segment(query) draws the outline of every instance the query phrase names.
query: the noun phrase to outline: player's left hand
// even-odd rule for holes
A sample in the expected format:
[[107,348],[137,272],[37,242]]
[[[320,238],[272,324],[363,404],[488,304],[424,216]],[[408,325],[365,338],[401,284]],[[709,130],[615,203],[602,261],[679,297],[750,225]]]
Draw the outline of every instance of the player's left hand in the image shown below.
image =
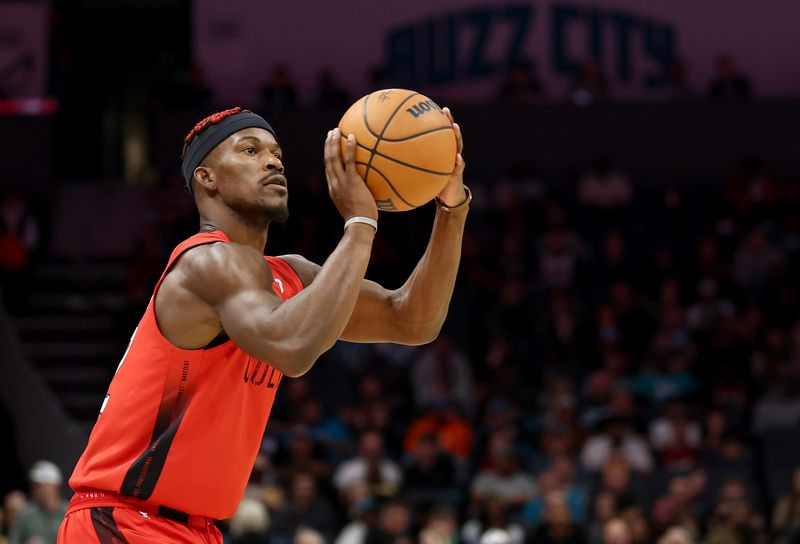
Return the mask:
[[459,125],[455,123],[450,109],[446,107],[441,110],[447,117],[451,123],[456,137],[457,151],[454,169],[447,183],[441,193],[437,197],[447,206],[455,207],[464,202],[466,197],[463,182],[463,174],[465,166],[465,162],[462,156],[463,146],[463,140]]

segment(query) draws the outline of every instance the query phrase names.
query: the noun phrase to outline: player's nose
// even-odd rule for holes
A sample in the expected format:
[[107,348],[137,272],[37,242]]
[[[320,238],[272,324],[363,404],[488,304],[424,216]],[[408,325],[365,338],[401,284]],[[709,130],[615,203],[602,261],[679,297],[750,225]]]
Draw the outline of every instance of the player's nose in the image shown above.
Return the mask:
[[276,170],[281,173],[284,173],[284,166],[281,160],[273,155],[267,159],[264,166],[265,170],[269,171],[272,170]]

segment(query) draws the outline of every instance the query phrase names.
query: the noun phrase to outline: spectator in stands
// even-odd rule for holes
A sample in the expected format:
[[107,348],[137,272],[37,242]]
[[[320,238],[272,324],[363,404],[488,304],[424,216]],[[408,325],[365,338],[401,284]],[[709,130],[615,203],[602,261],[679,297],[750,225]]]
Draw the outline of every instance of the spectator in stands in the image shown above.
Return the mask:
[[454,511],[448,508],[440,507],[436,507],[428,516],[424,526],[420,529],[419,538],[420,544],[453,544],[458,542],[458,520]]
[[18,192],[12,189],[6,189],[0,197],[0,230],[16,238],[26,254],[30,255],[38,250],[40,243],[40,234],[39,223],[35,215],[26,202]]
[[489,465],[477,473],[470,486],[471,496],[473,504],[479,506],[489,501],[501,501],[510,512],[516,514],[523,505],[534,497],[537,492],[536,481],[520,467],[519,455],[508,446],[501,446],[489,453]]
[[270,533],[275,544],[287,544],[292,540],[292,536],[302,527],[313,527],[325,535],[327,539],[332,539],[335,533],[335,521],[334,510],[327,500],[319,495],[317,483],[313,474],[299,472],[294,475],[291,484],[291,494],[288,502],[284,508],[274,513]]
[[283,455],[276,455],[275,463],[280,466],[278,472],[281,483],[287,488],[298,474],[311,474],[318,482],[330,476],[331,470],[330,466],[322,459],[322,455],[318,450],[310,430],[301,423],[293,426],[286,441],[286,449]]
[[426,433],[420,437],[408,458],[403,478],[407,491],[412,494],[435,494],[451,490],[457,483],[457,473],[455,463],[451,455],[441,449],[439,445],[439,436],[435,433]]
[[675,358],[679,357],[689,363],[693,358],[696,351],[689,328],[687,327],[684,308],[677,304],[665,305],[661,310],[661,318],[659,327],[655,332],[654,341],[650,349],[650,356],[654,358]]
[[721,499],[717,505],[713,515],[708,524],[709,528],[706,538],[707,544],[744,544],[763,541],[763,519],[753,513],[749,504],[743,499],[732,499]]
[[435,400],[443,397],[455,402],[468,414],[472,413],[474,406],[473,384],[474,380],[470,363],[464,352],[456,347],[447,335],[442,334],[427,348],[421,354],[412,367],[412,382],[415,401],[418,407],[427,407]]
[[588,531],[588,536],[589,544],[602,544],[604,528],[609,521],[617,516],[618,512],[617,500],[611,491],[606,490],[598,493],[595,497],[592,505],[591,520]]
[[494,541],[494,537],[498,537],[504,534],[507,538],[507,544],[523,544],[525,533],[524,529],[517,523],[512,521],[507,504],[503,500],[491,499],[479,505],[476,510],[463,525],[461,531],[461,541],[465,544],[482,544],[486,541]]
[[593,280],[598,290],[605,290],[613,283],[619,280],[631,280],[637,275],[633,265],[627,254],[625,237],[620,229],[614,228],[605,233],[602,240],[602,253],[597,261],[593,276]]
[[591,472],[600,472],[605,468],[615,452],[619,453],[630,465],[634,470],[644,473],[650,472],[653,467],[653,459],[646,441],[635,432],[631,422],[623,418],[611,418],[603,424],[603,431],[596,434],[587,440],[581,452],[581,461],[584,468]]
[[729,102],[745,100],[749,99],[751,93],[750,84],[748,80],[735,66],[732,59],[729,55],[724,54],[718,56],[715,64],[716,73],[710,84],[710,95],[712,99],[719,101],[725,101]]
[[615,452],[613,458],[604,466],[600,475],[599,488],[596,492],[600,494],[607,492],[612,495],[619,513],[624,514],[625,510],[636,504],[642,504],[646,497],[646,478],[644,474],[634,472],[630,465],[625,459],[620,452]]
[[778,538],[774,541],[779,544],[789,544],[797,541],[800,536],[800,468],[796,468],[792,476],[792,483],[791,492],[787,495],[780,498],[775,507],[772,518],[772,532]]
[[534,103],[542,99],[543,91],[543,87],[540,79],[536,71],[536,67],[535,63],[529,60],[519,60],[512,65],[508,71],[502,85],[499,96],[502,103],[507,104],[513,104],[526,105]]
[[379,512],[377,525],[368,532],[364,544],[411,544],[414,542],[413,527],[413,516],[411,511],[405,503],[398,500],[392,500],[384,505]]
[[698,385],[696,378],[689,372],[688,367],[689,362],[682,353],[670,354],[670,338],[663,333],[654,339],[653,353],[658,356],[647,364],[633,382],[633,390],[636,395],[646,400],[653,405],[659,405],[671,399],[685,397],[697,391]]
[[756,435],[761,435],[771,431],[797,429],[800,425],[800,395],[797,391],[793,391],[787,387],[775,387],[757,400],[753,409],[752,432]]
[[10,313],[18,314],[24,311],[26,299],[30,286],[30,267],[32,258],[40,243],[39,225],[35,216],[19,193],[11,188],[0,193],[0,282],[4,304]]
[[582,528],[572,519],[570,509],[563,493],[559,491],[552,491],[544,497],[545,507],[543,522],[536,527],[528,531],[525,540],[525,544],[585,544],[587,538]]
[[538,256],[539,276],[544,287],[556,290],[568,290],[574,287],[577,278],[580,261],[585,258],[586,253],[579,240],[572,236],[562,227],[553,227],[544,233],[538,246]]
[[2,523],[0,523],[0,534],[7,534],[11,527],[18,518],[21,512],[26,508],[27,502],[27,498],[23,492],[19,490],[12,490],[5,495],[3,499],[2,510]]
[[622,511],[622,518],[626,521],[631,532],[633,544],[648,544],[651,542],[650,529],[650,525],[642,507],[637,505],[633,505]]
[[364,483],[351,488],[347,506],[349,522],[342,528],[335,540],[335,544],[364,544],[366,537],[370,530],[375,525],[377,512],[377,501],[369,493],[368,485]]
[[774,282],[782,276],[786,258],[780,248],[769,242],[764,228],[758,227],[748,233],[734,255],[733,266],[733,279],[742,292],[749,300],[762,301],[765,296],[770,282]]
[[9,532],[9,540],[11,544],[25,544],[29,541],[38,538],[45,544],[55,543],[59,527],[66,513],[67,503],[61,496],[62,475],[60,470],[53,462],[41,460],[35,463],[29,473],[32,499],[25,507],[14,521]]
[[771,326],[765,332],[762,346],[751,355],[751,373],[759,392],[767,392],[785,387],[794,388],[798,385],[796,375],[790,357],[790,347],[787,332],[781,326]]
[[720,295],[718,281],[712,277],[705,277],[699,282],[697,290],[698,300],[689,306],[687,314],[687,324],[693,332],[706,335],[713,331],[721,321],[732,317],[736,314],[736,309],[732,302]]
[[280,111],[294,109],[296,102],[296,89],[289,76],[288,66],[282,65],[278,65],[274,70],[269,81],[261,90],[262,103],[264,108],[271,111]]
[[260,501],[246,496],[241,502],[234,516],[230,522],[230,534],[232,538],[231,544],[270,544],[270,540],[267,536],[267,532],[270,522],[269,513],[265,505]]
[[[535,497],[524,505],[520,519],[521,523],[527,527],[534,528],[547,516],[548,501],[556,498],[568,507],[570,520],[576,523],[583,523],[585,519],[585,497],[582,489],[571,481],[566,483],[561,480],[554,469],[541,472],[538,476],[537,483],[538,489]],[[570,458],[564,458],[567,462],[571,464]]]
[[633,191],[631,183],[627,175],[620,171],[612,168],[608,159],[602,157],[595,160],[591,168],[580,177],[577,189],[577,198],[579,203],[587,207],[608,210],[617,210],[630,204],[633,197]]
[[603,528],[603,537],[602,544],[634,544],[632,531],[627,522],[621,518],[613,518],[607,522]]
[[651,422],[648,433],[650,444],[654,451],[660,454],[662,463],[665,468],[673,470],[693,468],[697,462],[702,439],[702,431],[699,423],[690,419],[687,414],[687,407],[683,401],[676,399],[667,403],[663,416]]
[[374,494],[380,496],[393,496],[402,482],[402,472],[394,461],[384,456],[382,435],[374,431],[367,431],[361,436],[358,456],[342,463],[337,469],[333,476],[333,481],[341,493],[346,494],[351,487],[362,482],[366,482]]
[[307,527],[304,527],[297,530],[293,540],[293,544],[325,544],[326,541],[322,534],[318,531]]
[[658,540],[658,544],[694,544],[697,540],[695,536],[693,536],[691,532],[684,528],[680,527],[672,527],[666,531],[664,535]]
[[345,457],[352,453],[351,436],[349,430],[340,417],[337,416],[333,410],[324,410],[321,401],[317,399],[309,399],[302,404],[300,417],[302,422],[309,430],[316,443],[320,445],[324,451],[324,455],[330,465],[336,465]]
[[608,301],[619,329],[620,335],[620,346],[624,352],[636,358],[641,357],[647,348],[649,340],[652,336],[654,326],[653,317],[647,308],[643,297],[634,289],[632,284],[628,281],[618,280],[611,285],[608,292]]
[[651,514],[651,518],[657,529],[664,529],[677,523],[685,516],[690,515],[692,496],[691,482],[688,476],[677,475],[672,477],[669,481],[667,493],[658,498],[654,503]]

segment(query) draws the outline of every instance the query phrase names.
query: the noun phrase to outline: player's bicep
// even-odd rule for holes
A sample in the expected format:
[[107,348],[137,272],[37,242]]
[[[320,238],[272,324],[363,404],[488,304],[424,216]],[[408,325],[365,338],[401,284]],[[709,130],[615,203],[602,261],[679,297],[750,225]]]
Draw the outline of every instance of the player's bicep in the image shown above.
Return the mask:
[[273,328],[269,326],[271,314],[282,304],[282,300],[270,290],[262,288],[251,288],[244,287],[231,291],[217,301],[214,307],[219,317],[222,328],[230,339],[239,347],[248,354],[261,360],[274,359],[277,354],[277,349],[271,346],[271,332]]

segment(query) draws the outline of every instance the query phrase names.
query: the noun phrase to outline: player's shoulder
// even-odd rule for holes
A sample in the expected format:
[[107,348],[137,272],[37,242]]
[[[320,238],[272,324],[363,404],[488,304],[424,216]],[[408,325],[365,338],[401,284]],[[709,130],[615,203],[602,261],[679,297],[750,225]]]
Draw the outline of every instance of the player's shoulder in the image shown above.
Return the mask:
[[238,284],[253,279],[260,280],[270,275],[269,267],[259,252],[248,246],[232,242],[218,242],[197,246],[188,250],[181,255],[175,266],[176,271],[180,272],[181,277],[190,285],[214,286],[221,287]]
[[304,287],[306,287],[311,284],[321,268],[321,266],[309,260],[303,256],[298,254],[284,254],[276,257],[288,264],[295,272],[300,279]]

